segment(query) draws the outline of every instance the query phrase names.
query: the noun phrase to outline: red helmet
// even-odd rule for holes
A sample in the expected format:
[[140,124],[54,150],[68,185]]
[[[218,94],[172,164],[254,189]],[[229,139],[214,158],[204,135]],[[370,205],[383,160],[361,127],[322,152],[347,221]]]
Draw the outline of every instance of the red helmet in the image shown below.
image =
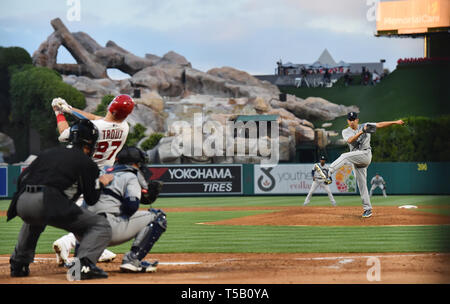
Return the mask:
[[108,107],[108,111],[114,114],[114,117],[119,120],[124,119],[131,113],[134,107],[134,102],[132,98],[128,95],[122,94],[124,95],[119,95],[114,98],[111,102]]

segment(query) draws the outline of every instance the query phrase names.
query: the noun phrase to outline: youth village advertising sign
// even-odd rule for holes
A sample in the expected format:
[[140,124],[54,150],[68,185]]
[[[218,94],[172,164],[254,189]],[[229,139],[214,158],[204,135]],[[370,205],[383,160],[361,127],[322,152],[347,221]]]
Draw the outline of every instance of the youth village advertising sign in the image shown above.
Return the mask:
[[[308,193],[313,181],[311,172],[313,169],[314,164],[281,164],[271,167],[267,166],[255,165],[254,170],[255,194],[306,194]],[[332,193],[356,193],[356,180],[351,165],[345,165],[332,175],[333,182],[330,185]],[[319,187],[315,193],[327,193],[323,187]]]
[[221,194],[225,195],[230,194],[243,194],[242,179],[242,165],[167,165],[163,166],[150,166],[151,180],[161,180],[164,184],[162,188],[161,195],[193,195],[212,194],[216,195]]

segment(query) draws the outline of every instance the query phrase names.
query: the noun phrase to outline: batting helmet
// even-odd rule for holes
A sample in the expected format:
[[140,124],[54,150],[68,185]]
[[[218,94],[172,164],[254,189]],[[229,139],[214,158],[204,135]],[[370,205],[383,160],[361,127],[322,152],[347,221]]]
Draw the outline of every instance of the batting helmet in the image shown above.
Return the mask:
[[116,119],[121,120],[126,118],[132,111],[134,107],[134,102],[132,98],[128,95],[124,94],[123,95],[119,95],[114,98],[111,102],[108,107],[108,111],[112,113]]
[[83,146],[87,146],[90,148],[91,154],[94,152],[94,148],[97,141],[99,132],[97,128],[91,121],[86,119],[83,119],[71,126],[68,142],[74,147],[83,148]]

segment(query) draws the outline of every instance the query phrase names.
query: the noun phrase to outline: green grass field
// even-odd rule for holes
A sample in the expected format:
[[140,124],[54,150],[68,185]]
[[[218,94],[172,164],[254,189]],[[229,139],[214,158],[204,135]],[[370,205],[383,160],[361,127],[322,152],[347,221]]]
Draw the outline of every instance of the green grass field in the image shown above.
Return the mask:
[[[309,226],[305,227],[279,226],[234,226],[202,225],[198,224],[269,212],[281,206],[298,206],[304,201],[304,196],[254,196],[252,197],[217,197],[161,198],[154,204],[153,208],[184,207],[218,207],[255,206],[274,207],[270,210],[172,212],[168,214],[168,229],[154,247],[151,253],[224,252],[228,253],[249,252],[259,253],[278,252],[282,253],[323,252],[450,252],[450,226],[412,226],[392,227],[388,226],[350,227]],[[430,208],[433,206],[448,207],[450,203],[450,196],[391,196],[386,199],[374,195],[372,202],[374,206],[397,206],[405,204],[414,204],[422,206],[421,211],[450,215],[448,208]],[[4,215],[0,220],[0,254],[11,254],[22,222],[19,217],[7,223]],[[38,242],[37,253],[52,253],[51,246],[54,240],[63,235],[64,231],[48,226]],[[339,206],[360,206],[360,196],[336,196]],[[328,196],[313,196],[311,206],[329,206]],[[118,254],[128,251],[131,242],[109,248]],[[0,210],[7,210],[10,201],[0,201]]]

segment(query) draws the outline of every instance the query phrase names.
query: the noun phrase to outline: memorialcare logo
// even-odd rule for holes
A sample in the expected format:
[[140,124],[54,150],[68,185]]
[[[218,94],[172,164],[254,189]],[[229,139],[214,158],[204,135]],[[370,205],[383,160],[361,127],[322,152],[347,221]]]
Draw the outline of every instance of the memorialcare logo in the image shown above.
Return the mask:
[[276,186],[275,178],[271,175],[270,171],[271,172],[273,168],[260,168],[260,169],[266,176],[261,175],[258,179],[258,187],[263,191],[268,192],[275,188],[275,184]]

